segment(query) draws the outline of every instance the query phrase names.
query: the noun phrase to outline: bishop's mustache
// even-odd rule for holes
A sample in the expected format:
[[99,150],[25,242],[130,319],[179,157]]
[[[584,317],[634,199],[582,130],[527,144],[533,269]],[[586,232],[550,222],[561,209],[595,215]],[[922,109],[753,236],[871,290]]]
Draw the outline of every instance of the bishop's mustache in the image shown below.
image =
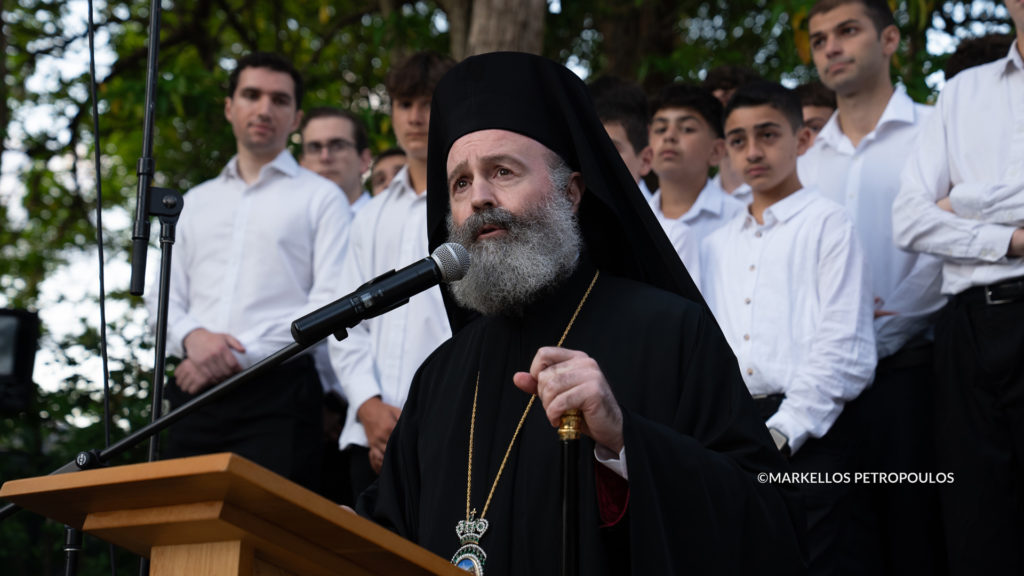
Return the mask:
[[523,219],[504,208],[498,207],[493,207],[471,214],[462,225],[455,227],[453,239],[464,245],[476,242],[480,234],[497,229],[504,229],[510,234],[523,224]]

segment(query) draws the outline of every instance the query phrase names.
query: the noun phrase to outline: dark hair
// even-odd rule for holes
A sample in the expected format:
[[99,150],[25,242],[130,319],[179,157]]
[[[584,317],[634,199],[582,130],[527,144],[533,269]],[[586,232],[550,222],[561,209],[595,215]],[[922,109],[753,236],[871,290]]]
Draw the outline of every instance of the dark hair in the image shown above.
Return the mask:
[[319,118],[328,118],[330,117],[346,119],[350,121],[353,127],[353,134],[357,152],[361,152],[368,148],[368,142],[367,129],[364,121],[356,114],[350,111],[334,107],[323,106],[311,109],[304,116],[299,129],[301,135],[310,121]]
[[747,84],[739,88],[734,94],[726,106],[723,118],[726,120],[735,109],[763,106],[767,105],[779,111],[787,118],[794,132],[803,126],[802,109],[800,100],[794,91],[774,82],[759,81]]
[[961,39],[956,49],[949,57],[944,70],[947,81],[963,70],[972,67],[988,63],[1006,56],[1015,37],[1011,34],[990,34],[976,38]]
[[373,163],[373,167],[376,167],[377,163],[382,159],[394,156],[400,156],[405,157],[406,155],[405,151],[399,147],[393,147],[385,150],[381,152],[374,158]]
[[455,62],[450,57],[429,51],[422,51],[414,54],[398,66],[394,67],[388,72],[385,84],[389,95],[392,100],[399,98],[415,98],[432,95],[435,87],[443,75],[454,66]]
[[710,69],[701,85],[702,88],[712,92],[715,90],[734,90],[747,83],[762,80],[760,74],[750,68],[728,65],[724,65]]
[[233,97],[238,84],[239,77],[242,71],[247,68],[264,68],[279,72],[287,73],[292,77],[294,85],[294,95],[296,110],[301,108],[304,91],[304,83],[301,75],[291,62],[279,54],[266,52],[253,52],[238,60],[235,69],[229,74],[228,97]]
[[650,117],[647,96],[639,85],[614,76],[603,76],[587,85],[598,116],[603,124],[616,123],[621,124],[636,154],[648,146],[648,126]]
[[861,4],[864,8],[867,15],[876,29],[876,33],[880,36],[882,31],[889,26],[893,26],[897,25],[893,14],[890,8],[887,0],[820,0],[813,5],[808,14],[807,21],[809,22],[813,16],[829,12],[843,5],[856,4]]
[[826,107],[836,109],[837,105],[835,92],[827,88],[819,81],[813,81],[797,86],[794,90],[796,94],[799,98],[802,106],[807,106]]
[[651,106],[652,116],[656,115],[658,111],[671,108],[688,108],[698,113],[708,124],[718,137],[724,137],[722,108],[721,102],[707,89],[690,84],[677,82],[664,87],[656,97],[652,99]]

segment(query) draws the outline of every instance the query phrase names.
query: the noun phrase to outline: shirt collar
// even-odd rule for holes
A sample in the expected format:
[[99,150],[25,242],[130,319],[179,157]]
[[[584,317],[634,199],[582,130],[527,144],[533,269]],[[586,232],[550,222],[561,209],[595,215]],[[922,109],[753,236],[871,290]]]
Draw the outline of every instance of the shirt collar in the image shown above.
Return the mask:
[[895,87],[895,89],[884,111],[875,128],[874,132],[876,132],[882,127],[889,123],[896,123],[913,124],[915,120],[915,106],[913,100],[906,94],[905,89],[901,86]]
[[[685,222],[697,218],[702,211],[719,216],[724,210],[723,206],[725,193],[718,183],[713,178],[709,178],[702,189],[694,203],[687,212],[677,219]],[[660,208],[660,203],[661,193],[660,188],[652,195],[649,201],[650,205],[654,208],[657,213],[663,215]]]
[[[288,177],[292,177],[296,176],[299,170],[299,164],[288,150],[284,149],[269,163],[263,166],[257,179],[257,182],[263,179],[265,175],[272,171],[280,173]],[[222,171],[222,177],[229,179],[241,179],[238,169],[238,157],[236,153],[231,159]]]
[[[386,190],[382,194],[393,191],[395,197],[403,196],[407,194],[417,196],[412,186],[408,165],[402,167],[398,173],[396,173]],[[427,194],[423,194],[418,197],[425,198]]]
[[725,193],[718,183],[709,178],[706,182],[694,205],[691,210],[695,215],[699,214],[699,210],[706,211],[719,216],[723,211],[723,206]]
[[838,116],[838,112],[834,111],[827,122],[816,137],[815,144],[819,142],[824,146],[827,145],[832,147],[836,147],[839,141],[845,137],[839,126]]
[[[915,120],[915,104],[902,87],[897,85],[874,129],[866,136],[865,140],[871,139],[885,126],[890,123],[899,124],[913,124]],[[816,141],[821,141],[821,146],[839,149],[845,145],[852,147],[847,136],[841,130],[839,120],[840,113],[837,109],[817,136]]]
[[[807,188],[802,188],[765,209],[763,216],[764,223],[764,227],[769,227],[779,223],[787,221],[792,218],[805,208],[810,202],[814,200],[814,192]],[[753,226],[757,226],[756,222],[750,214],[748,209],[748,214],[744,221],[743,229]]]
[[1011,45],[1008,54],[1003,60],[1005,64],[997,67],[996,69],[999,76],[1013,72],[1014,70],[1018,73],[1024,72],[1024,61],[1018,48],[1019,40],[1015,40]]

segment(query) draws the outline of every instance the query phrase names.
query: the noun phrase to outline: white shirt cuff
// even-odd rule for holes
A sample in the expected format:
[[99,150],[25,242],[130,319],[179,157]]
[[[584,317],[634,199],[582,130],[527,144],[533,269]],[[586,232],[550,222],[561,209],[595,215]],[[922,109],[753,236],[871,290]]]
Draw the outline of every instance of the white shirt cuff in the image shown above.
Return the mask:
[[594,455],[597,461],[624,479],[628,481],[628,473],[626,463],[625,445],[617,455],[607,448],[601,445],[595,445]]
[[186,315],[173,325],[168,327],[166,341],[167,355],[174,356],[184,359],[185,355],[184,340],[192,331],[202,327],[199,322],[195,320],[190,316]]

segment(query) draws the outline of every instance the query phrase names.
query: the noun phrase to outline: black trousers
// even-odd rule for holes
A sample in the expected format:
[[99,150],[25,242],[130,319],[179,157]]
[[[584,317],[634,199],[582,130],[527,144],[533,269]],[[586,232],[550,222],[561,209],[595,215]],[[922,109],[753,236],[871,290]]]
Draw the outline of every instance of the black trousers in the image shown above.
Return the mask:
[[[323,440],[322,411],[323,394],[313,360],[304,354],[276,368],[261,377],[242,385],[226,395],[190,414],[169,429],[163,457],[172,458],[223,452],[236,453],[312,490],[318,490],[320,484]],[[195,397],[182,391],[172,378],[165,388],[165,395],[173,409]]]
[[938,380],[936,399],[937,453],[939,470],[955,474],[955,483],[939,486],[951,574],[1024,574],[1024,403],[1024,300],[998,305],[987,305],[958,295],[950,300],[940,316],[936,329],[935,363]]
[[[860,472],[917,473],[939,472],[935,460],[934,417],[935,373],[933,369],[933,345],[922,341],[907,346],[879,362],[873,384],[847,407],[846,414],[855,424],[855,468]],[[939,507],[938,485],[930,483],[907,483],[858,483],[853,488],[855,495],[853,541],[861,566],[872,567],[871,574],[886,575],[918,574],[923,576],[945,574],[945,554]]]
[[339,450],[339,437],[345,423],[347,408],[347,401],[335,392],[329,392],[324,395],[323,419],[324,429],[320,494],[339,504],[354,506],[349,476],[348,454]]
[[[824,437],[808,439],[789,460],[791,471],[797,473],[817,473],[819,481],[800,482],[799,487],[807,520],[805,542],[808,559],[808,574],[812,576],[831,576],[841,574],[876,574],[873,567],[864,567],[865,558],[858,554],[849,554],[854,537],[852,520],[856,503],[852,484],[837,479],[843,474],[850,474],[854,471],[853,428],[848,405]],[[766,398],[755,398],[755,403],[762,418],[766,420],[776,412],[782,400],[783,395],[773,395]]]
[[367,488],[377,480],[378,476],[370,464],[369,459],[369,449],[365,447],[356,445],[351,445],[342,452],[348,457],[349,473],[349,479],[352,492],[352,501],[357,502],[360,494]]

